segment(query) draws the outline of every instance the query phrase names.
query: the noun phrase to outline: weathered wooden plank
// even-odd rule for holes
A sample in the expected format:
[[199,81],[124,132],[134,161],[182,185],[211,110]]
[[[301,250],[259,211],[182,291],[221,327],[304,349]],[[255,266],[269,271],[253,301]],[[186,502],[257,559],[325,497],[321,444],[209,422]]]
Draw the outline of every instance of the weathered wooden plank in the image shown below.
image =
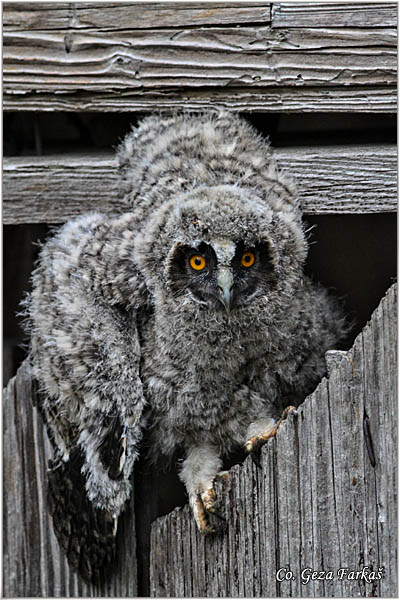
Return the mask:
[[[4,209],[6,204],[5,197],[10,194],[10,213],[16,215],[23,208],[24,215],[19,222],[41,222],[47,220],[46,212],[51,222],[63,222],[71,216],[94,210],[103,210],[107,211],[120,210],[123,206],[117,201],[116,176],[116,163],[114,157],[110,155],[96,155],[92,156],[72,155],[59,155],[61,156],[12,159],[7,159],[4,165]],[[11,214],[6,222],[11,223]],[[21,199],[21,194],[25,197],[25,201]]]
[[27,2],[23,3],[3,2],[3,31],[28,30],[49,30],[53,29],[74,30],[91,28],[113,30],[190,26],[197,25],[217,25],[255,23],[269,23],[271,10],[269,2],[184,2],[83,2],[71,3]]
[[65,33],[61,31],[27,31],[3,33],[3,89],[5,95],[20,93],[35,93],[91,92],[133,89],[162,91],[182,87],[188,90],[200,87],[265,87],[348,86],[395,86],[397,66],[395,30],[385,30],[380,36],[369,29],[342,33],[319,30],[319,35],[305,30],[293,35],[286,31],[282,37],[267,27],[254,28],[195,30],[188,31],[183,29],[118,32],[114,33],[90,32]]
[[374,87],[368,86],[350,87],[303,87],[260,89],[254,86],[250,88],[235,87],[224,89],[175,89],[159,91],[155,90],[116,90],[109,93],[98,92],[86,93],[83,89],[77,94],[55,94],[37,93],[9,94],[3,95],[3,106],[5,110],[14,112],[27,111],[112,112],[148,112],[162,110],[188,109],[200,112],[206,108],[225,109],[240,112],[259,112],[263,113],[276,112],[294,113],[305,112],[334,113],[395,113],[397,109],[397,91],[395,87],[387,86]]
[[397,176],[395,172],[394,153],[395,147],[389,143],[380,146],[372,145],[353,145],[339,147],[331,146],[315,148],[293,148],[277,149],[276,155],[279,163],[297,182],[303,211],[308,214],[388,212],[397,210]]
[[86,584],[70,570],[64,554],[60,551],[46,507],[47,465],[51,450],[41,417],[33,403],[36,397],[32,384],[29,363],[25,361],[14,378],[9,383],[3,394],[3,517],[3,592],[5,597],[75,597],[100,596],[133,597],[137,595],[135,528],[133,512],[133,499],[120,527],[124,534],[118,539],[118,554],[120,558],[114,574],[107,583],[99,588]]
[[[298,8],[288,4],[273,4],[277,28],[270,28],[270,4],[260,3],[93,3],[4,3],[3,104],[5,110],[138,111],[183,107],[198,109],[210,105],[244,111],[340,111],[395,112],[397,107],[396,90],[396,20],[389,16],[395,13],[395,4],[353,4],[333,5],[297,4]],[[280,20],[279,15],[292,15],[294,10],[294,20]]]
[[[397,440],[397,393],[396,343],[397,287],[393,285],[348,353],[342,353],[331,363],[329,379],[324,378],[315,391],[281,427],[277,436],[263,448],[262,470],[258,470],[249,459],[229,472],[228,482],[217,481],[217,493],[228,522],[227,534],[214,538],[203,538],[194,530],[188,505],[155,521],[152,528],[151,593],[153,597],[171,597],[180,595],[171,574],[171,566],[179,575],[180,592],[188,579],[194,597],[353,597],[362,596],[397,597],[397,471],[395,467]],[[371,462],[366,442],[365,416],[368,416],[375,461]],[[192,548],[191,558],[181,550],[182,544]],[[277,572],[290,574],[280,582]],[[325,572],[319,580],[312,572]],[[176,542],[177,536],[181,541],[178,549]],[[201,544],[205,550],[197,552]]]
[[[155,50],[167,49],[174,55],[180,50],[204,52],[223,52],[235,54],[249,53],[255,55],[260,51],[291,52],[295,49],[300,54],[309,52],[341,55],[347,52],[357,54],[374,50],[378,54],[383,52],[394,54],[397,46],[396,30],[394,27],[361,29],[353,28],[291,28],[275,30],[265,26],[251,26],[232,28],[219,26],[211,28],[189,28],[135,30],[113,32],[93,30],[70,33],[68,40],[68,52],[73,54],[65,60],[65,35],[58,30],[42,31],[13,31],[3,34],[7,49],[7,63],[20,60],[32,46],[57,52],[57,58],[64,58],[64,62],[71,70],[75,64],[84,63],[84,59],[89,53],[103,47],[107,50],[128,50],[138,59],[156,60]],[[45,65],[48,57],[43,53],[40,60]],[[158,63],[163,64],[162,52],[159,52]],[[126,51],[124,62],[128,62],[129,55]],[[144,56],[137,56],[140,51]],[[195,64],[202,64],[199,59]]]
[[357,27],[361,28],[382,27],[397,27],[397,3],[359,3],[343,2],[339,3],[311,2],[298,2],[282,3],[274,2],[272,6],[272,26],[277,27]]
[[[93,210],[115,213],[127,209],[119,197],[117,185],[117,167],[114,154],[94,154],[7,158],[3,159],[3,223],[8,224],[41,222],[52,223],[61,223],[74,216]],[[374,145],[278,148],[275,152],[279,165],[297,180],[302,209],[307,214],[394,212],[397,208],[397,160],[396,147],[390,144]]]

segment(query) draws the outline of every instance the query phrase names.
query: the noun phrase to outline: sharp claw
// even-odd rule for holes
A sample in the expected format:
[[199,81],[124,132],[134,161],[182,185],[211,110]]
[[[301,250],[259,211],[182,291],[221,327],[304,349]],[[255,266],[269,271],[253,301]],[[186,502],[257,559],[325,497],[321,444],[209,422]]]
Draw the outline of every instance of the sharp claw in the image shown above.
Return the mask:
[[287,407],[286,407],[281,416],[279,420],[279,422],[282,422],[289,414],[298,415],[298,413],[295,407],[291,405]]
[[[202,535],[210,536],[220,533],[226,526],[226,521],[215,509],[214,505],[215,499],[215,492],[212,487],[201,494],[192,497],[190,501],[192,508],[193,514],[199,530]],[[217,520],[217,523],[212,522]]]
[[217,533],[215,528],[214,528],[209,525],[207,525],[201,530],[201,534],[205,536],[211,536],[216,534]]
[[209,526],[212,531],[212,535],[217,535],[224,532],[227,528],[227,522],[225,518],[221,515],[215,512],[211,515],[212,519],[212,524],[210,525]]
[[283,412],[281,416],[274,426],[259,436],[255,436],[251,438],[246,442],[245,447],[246,452],[251,456],[252,460],[257,467],[261,469],[261,449],[264,444],[270,439],[275,436],[283,420],[285,420],[289,414],[298,415],[298,413],[294,406],[288,406]]
[[253,438],[253,440],[247,442],[245,449],[248,454],[251,458],[254,464],[259,468],[261,468],[261,449],[264,444],[267,441],[262,439],[261,438],[257,440]]
[[214,526],[216,527],[213,527],[213,535],[216,536],[225,532],[227,528],[227,524],[226,521],[225,521],[218,524]]
[[212,512],[214,508],[214,505],[216,498],[215,490],[212,488],[210,488],[204,492],[200,494],[200,496],[204,509],[208,512]]
[[221,521],[225,523],[226,523],[226,519],[219,513],[213,509],[213,511],[211,513],[212,515]]
[[251,450],[249,454],[253,462],[256,466],[258,468],[262,468],[261,461],[261,445],[260,445]]
[[229,479],[229,471],[221,471],[216,475],[215,480],[225,480]]

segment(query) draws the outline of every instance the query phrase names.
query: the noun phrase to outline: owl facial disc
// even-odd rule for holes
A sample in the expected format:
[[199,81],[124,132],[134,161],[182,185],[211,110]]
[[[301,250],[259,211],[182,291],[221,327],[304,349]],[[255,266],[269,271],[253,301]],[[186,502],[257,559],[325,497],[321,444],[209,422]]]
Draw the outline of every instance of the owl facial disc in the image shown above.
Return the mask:
[[235,255],[236,251],[236,244],[232,240],[226,239],[211,240],[211,245],[216,255],[219,264],[224,265],[230,265]]

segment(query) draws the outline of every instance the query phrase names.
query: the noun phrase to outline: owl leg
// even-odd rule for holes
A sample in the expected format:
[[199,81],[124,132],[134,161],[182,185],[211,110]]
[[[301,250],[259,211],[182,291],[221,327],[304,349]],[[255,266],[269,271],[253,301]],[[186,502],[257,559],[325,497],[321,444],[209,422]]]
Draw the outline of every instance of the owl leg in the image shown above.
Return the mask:
[[216,496],[213,484],[221,469],[222,463],[217,450],[213,445],[205,444],[200,446],[196,446],[189,449],[180,474],[181,479],[185,485],[189,496],[189,503],[196,523],[201,533],[206,534],[215,533],[220,527],[210,524],[210,514],[222,520],[215,510]]
[[246,438],[245,449],[247,453],[249,453],[252,459],[259,468],[261,466],[260,457],[262,447],[270,438],[275,436],[283,420],[292,412],[296,410],[294,406],[287,406],[285,409],[279,419],[277,420],[271,417],[264,417],[257,420],[250,424],[246,434]]

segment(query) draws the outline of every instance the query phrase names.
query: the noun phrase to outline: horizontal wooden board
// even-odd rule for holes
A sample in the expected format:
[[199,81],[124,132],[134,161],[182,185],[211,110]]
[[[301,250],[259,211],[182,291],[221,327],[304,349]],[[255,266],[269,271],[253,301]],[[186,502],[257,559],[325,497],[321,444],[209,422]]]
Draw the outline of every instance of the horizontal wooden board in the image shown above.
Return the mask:
[[185,29],[119,32],[115,33],[88,32],[28,31],[3,33],[3,87],[5,95],[19,93],[36,93],[113,92],[117,90],[166,90],[175,89],[247,87],[252,88],[327,86],[373,86],[396,85],[397,55],[395,31],[389,29],[379,32],[373,30],[347,31],[306,30],[287,32],[282,36],[266,27],[233,30],[216,28],[203,31],[199,29]]
[[188,2],[99,2],[73,3],[25,2],[21,3],[5,2],[3,6],[3,31],[19,30],[84,29],[88,28],[105,29],[109,31],[129,29],[209,25],[218,25],[254,23],[270,23],[271,4],[264,2]]
[[393,9],[393,4],[338,4],[336,21],[331,6],[297,3],[300,16],[286,22],[282,16],[297,10],[290,4],[274,4],[275,24],[270,24],[270,3],[252,3],[167,3],[6,3],[4,11],[3,55],[4,110],[153,110],[171,106],[196,105],[202,97],[205,103],[220,102],[235,110],[235,97],[239,98],[241,110],[284,111],[337,111],[396,112],[397,44],[395,22],[387,17]]
[[[7,224],[28,223],[61,223],[72,217],[91,210],[97,210],[114,213],[124,208],[118,198],[116,161],[113,154],[85,154],[11,158],[5,157],[3,161],[3,222]],[[276,156],[281,168],[296,179],[303,211],[307,214],[357,213],[396,212],[397,178],[397,156],[395,144],[380,145],[364,145],[282,148],[276,149]]]
[[368,28],[375,27],[397,27],[397,3],[372,3],[359,3],[343,2],[339,3],[313,2],[298,2],[282,3],[274,2],[272,6],[272,27],[319,27],[323,26],[332,27],[364,27]]
[[[74,3],[52,2],[4,2],[3,23],[4,30],[21,30],[76,29],[95,28],[112,30],[203,25],[214,25],[256,23],[269,23],[271,19],[271,3],[261,2],[186,2],[100,2]],[[285,3],[273,2],[272,7],[272,23],[274,27],[336,27],[340,26],[361,27],[395,27],[397,23],[397,3],[349,3],[297,2]]]
[[296,113],[301,112],[338,113],[395,113],[397,109],[397,88],[390,86],[372,87],[335,87],[299,87],[267,89],[260,89],[256,87],[247,88],[171,90],[122,90],[106,93],[100,91],[91,93],[82,92],[78,94],[48,94],[44,93],[10,94],[3,96],[3,106],[5,110],[14,112],[25,111],[118,112],[148,112],[162,110],[188,109],[198,111],[207,108],[224,108],[239,112],[257,112],[264,113],[275,112]]
[[[342,353],[329,375],[280,428],[276,437],[263,447],[261,468],[256,467],[249,458],[241,465],[232,467],[226,480],[216,482],[218,509],[226,519],[226,531],[216,536],[199,535],[188,505],[153,522],[151,546],[151,597],[197,597],[206,598],[229,597],[295,597],[397,597],[397,468],[393,466],[397,449],[397,368],[396,351],[397,317],[397,286],[393,285],[389,290],[349,352]],[[306,579],[315,571],[331,575]],[[289,571],[294,577],[283,577]],[[375,572],[374,579],[365,576]]]

